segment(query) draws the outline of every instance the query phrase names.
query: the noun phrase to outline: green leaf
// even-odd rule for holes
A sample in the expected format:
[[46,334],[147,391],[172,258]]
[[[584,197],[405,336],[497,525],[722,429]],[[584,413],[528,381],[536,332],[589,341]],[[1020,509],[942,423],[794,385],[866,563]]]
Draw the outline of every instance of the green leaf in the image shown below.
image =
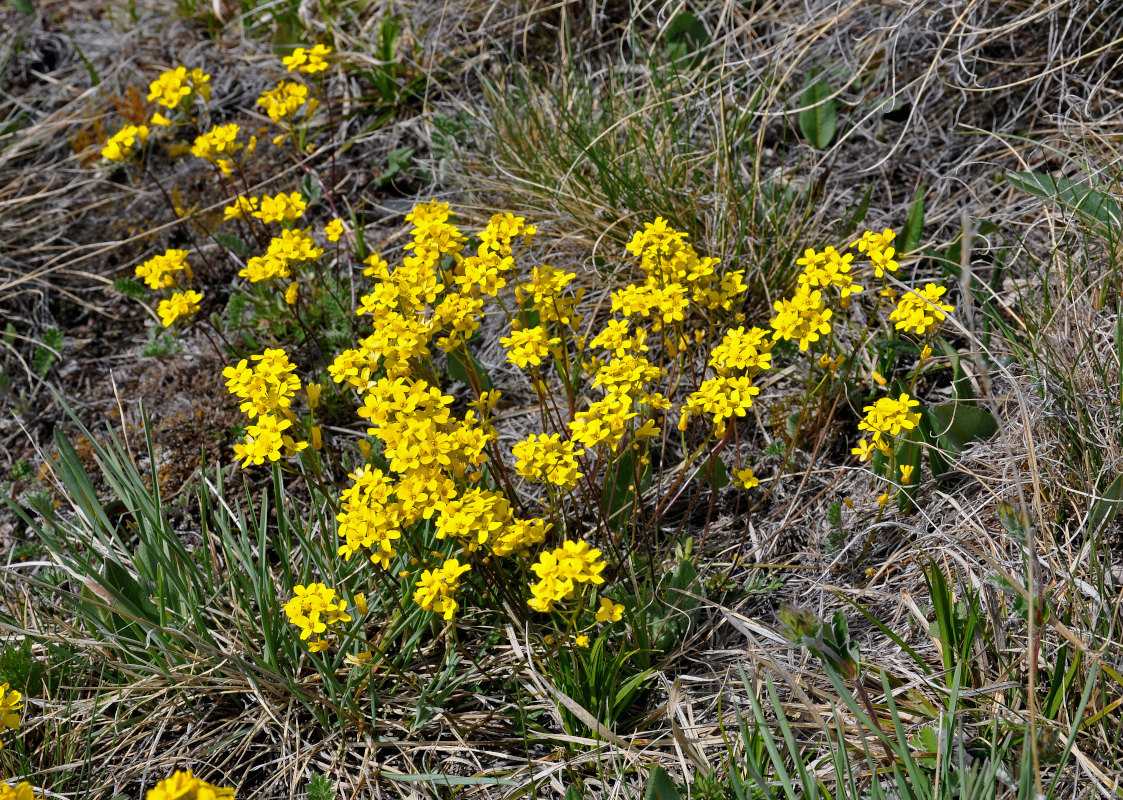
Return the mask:
[[904,227],[895,240],[895,247],[898,253],[910,253],[918,248],[923,229],[925,210],[924,199],[925,187],[922,183],[915,192]]
[[665,54],[668,61],[673,61],[698,55],[699,51],[709,43],[710,38],[705,26],[697,16],[688,12],[680,12],[669,22],[664,36],[666,44]]
[[17,10],[27,16],[34,16],[36,12],[34,4],[31,0],[11,0],[12,6]]
[[217,232],[213,234],[214,240],[220,245],[237,254],[244,257],[248,255],[249,250],[246,244],[242,238],[234,234],[227,232]]
[[821,149],[827,148],[834,137],[837,127],[838,102],[832,97],[834,89],[826,79],[813,80],[804,90],[799,104],[804,108],[799,114],[798,121],[800,131],[812,146]]
[[[921,469],[922,449],[919,442],[922,434],[915,429],[897,446],[894,461],[898,473],[889,477],[895,481],[902,482],[902,488],[897,494],[898,507],[901,512],[908,512],[915,508],[915,497],[921,476]],[[903,475],[900,470],[901,466],[912,467],[909,483],[903,483]]]
[[[625,523],[629,515],[621,513],[633,505],[636,497],[636,470],[637,466],[636,451],[630,447],[610,466],[602,488],[602,509],[612,527]],[[639,492],[642,493],[650,482],[650,470],[645,464],[639,477]]]
[[1067,178],[1042,173],[1026,172],[1015,172],[1005,174],[1004,178],[1016,188],[1031,195],[1042,198],[1055,206],[1066,208],[1078,214],[1083,220],[1107,235],[1123,235],[1123,209],[1117,201],[1108,194]]
[[716,490],[721,489],[729,485],[730,481],[727,469],[723,461],[720,457],[715,455],[704,465],[700,469],[699,474],[702,479]]
[[937,440],[930,443],[956,454],[962,451],[967,444],[977,439],[987,439],[997,431],[997,422],[992,415],[975,405],[965,402],[949,401],[929,408],[923,413],[930,416],[930,426]]
[[135,300],[145,300],[148,296],[148,291],[145,285],[140,282],[128,277],[124,277],[115,280],[113,285],[115,290],[121,294]]
[[447,369],[449,378],[463,383],[480,392],[492,389],[493,384],[485,367],[465,348],[461,347],[449,353]]
[[1093,504],[1088,514],[1087,531],[1094,534],[1113,521],[1120,508],[1121,500],[1123,500],[1123,473],[1112,482],[1102,497]]
[[566,790],[564,797],[564,800],[583,800],[583,798],[576,786],[570,785]]
[[840,228],[840,238],[846,238],[850,236],[864,220],[868,212],[872,195],[872,186],[868,186],[861,199],[856,203],[852,203],[847,210],[849,212]]
[[381,187],[390,181],[410,165],[415,150],[411,147],[392,149],[387,155],[387,167],[374,179],[373,184],[377,187]]
[[953,369],[952,387],[955,400],[962,402],[976,399],[968,377],[962,365],[962,360],[958,352],[944,339],[941,337],[936,340],[936,343],[947,358]]
[[44,377],[58,358],[58,354],[62,347],[63,333],[57,328],[51,328],[44,332],[42,343],[37,347],[32,360],[32,367],[37,374]]
[[657,765],[650,768],[649,779],[643,800],[682,800],[676,784],[662,767]]

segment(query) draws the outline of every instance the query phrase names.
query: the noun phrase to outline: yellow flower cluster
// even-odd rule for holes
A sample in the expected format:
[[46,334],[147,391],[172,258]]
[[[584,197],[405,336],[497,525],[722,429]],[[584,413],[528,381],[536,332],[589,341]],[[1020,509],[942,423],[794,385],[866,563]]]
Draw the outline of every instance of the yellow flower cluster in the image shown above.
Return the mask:
[[759,387],[753,386],[749,376],[717,376],[703,382],[699,389],[692,393],[683,407],[679,425],[679,430],[685,430],[690,417],[704,413],[713,418],[715,436],[722,437],[726,432],[725,421],[735,416],[744,417],[753,404],[753,399],[760,391]]
[[[235,123],[214,126],[211,130],[196,137],[190,151],[195,156],[215,164],[228,178],[232,173],[234,162],[232,158],[237,152],[243,149],[243,144],[236,139],[241,128]],[[251,153],[256,145],[256,138],[252,136],[249,145],[245,147],[247,153]]]
[[182,272],[188,278],[193,277],[191,269],[186,260],[189,254],[187,250],[170,249],[161,255],[156,256],[137,266],[135,272],[136,277],[142,279],[146,285],[155,290],[173,287],[177,282],[177,273]]
[[548,552],[543,552],[532,568],[538,580],[530,586],[531,596],[527,603],[535,610],[544,613],[554,610],[556,605],[574,598],[579,586],[585,584],[600,584],[605,581],[601,574],[606,567],[599,550],[582,541],[578,542],[567,540],[560,547]]
[[711,350],[710,364],[719,375],[728,375],[735,371],[747,371],[752,375],[761,370],[771,369],[771,342],[766,341],[767,331],[754,327],[748,330],[741,326],[726,332],[721,342]]
[[8,683],[1,683],[0,688],[0,731],[7,729],[18,729],[20,725],[20,710],[23,706],[23,697],[21,693],[10,688]]
[[30,783],[24,781],[13,787],[5,783],[0,783],[0,800],[35,800],[34,791]]
[[209,101],[210,93],[209,76],[198,68],[188,71],[184,65],[163,73],[150,84],[147,99],[171,110],[177,109],[196,93],[205,101]]
[[954,306],[939,302],[946,292],[946,288],[929,283],[921,290],[911,290],[901,297],[896,309],[889,316],[890,321],[895,322],[896,329],[921,335],[932,334],[946,317],[945,312],[953,312]]
[[683,321],[689,300],[709,311],[729,310],[746,290],[743,271],[731,271],[719,276],[715,269],[721,262],[713,257],[701,257],[687,241],[687,233],[672,229],[666,220],[660,217],[652,223],[645,223],[644,230],[635,233],[627,246],[628,252],[638,257],[645,279],[642,286],[632,285],[613,295],[613,310],[628,316],[635,314],[652,317],[653,330],[659,331],[663,326]]
[[307,87],[297,82],[288,81],[279,83],[274,89],[265,91],[257,100],[257,105],[261,106],[274,123],[279,123],[286,119],[292,119],[307,104],[307,114],[311,114],[316,109],[317,101],[313,98],[309,103]]
[[850,272],[853,253],[841,254],[832,247],[828,246],[821,253],[807,248],[803,257],[797,260],[797,264],[805,268],[799,277],[799,282],[814,288],[836,287],[839,291],[843,307],[846,307],[849,296],[861,292],[863,287],[853,283]]
[[101,152],[102,156],[110,161],[121,162],[128,160],[136,151],[147,143],[149,136],[149,127],[141,125],[126,124],[108,139]]
[[146,793],[146,800],[232,800],[234,796],[234,788],[216,786],[194,776],[191,770],[174,772],[170,777],[160,782]]
[[223,221],[238,220],[244,220],[253,215],[259,206],[259,202],[258,198],[250,196],[237,196],[233,205],[224,207],[224,217]]
[[550,434],[532,435],[514,445],[512,452],[516,459],[515,470],[521,476],[529,480],[546,483],[568,490],[574,488],[583,475],[578,469],[577,458],[583,455],[583,451],[576,450],[572,441],[562,441],[559,434]]
[[297,70],[306,74],[314,74],[327,70],[328,64],[325,57],[332,52],[332,48],[317,43],[312,49],[297,47],[291,55],[283,58],[283,64],[290,71]]
[[812,289],[809,283],[804,282],[800,284],[792,298],[786,298],[775,301],[774,306],[777,315],[769,321],[773,330],[772,339],[797,340],[801,351],[806,351],[811,343],[818,341],[821,335],[828,335],[831,331],[830,319],[833,313],[827,306],[821,291]]
[[336,600],[336,591],[321,583],[310,583],[307,587],[300,585],[294,586],[294,596],[284,605],[284,610],[291,623],[301,628],[300,639],[305,641],[315,634],[316,639],[309,643],[309,649],[316,652],[326,649],[328,643],[321,635],[340,623],[352,621],[352,617],[346,610],[347,602],[343,599]]
[[447,559],[441,567],[431,570],[423,570],[412,599],[424,610],[440,613],[445,620],[451,620],[460,606],[454,597],[459,590],[461,576],[470,570],[470,564],[461,565],[457,559]]
[[245,268],[239,271],[239,275],[248,278],[252,283],[291,278],[293,266],[302,263],[312,261],[322,256],[324,252],[308,234],[307,230],[289,229],[282,231],[280,236],[272,238],[264,255],[251,257],[247,260]]
[[902,431],[907,432],[916,428],[920,421],[920,414],[911,410],[920,403],[906,393],[901,393],[897,399],[886,397],[879,398],[873,405],[864,407],[865,418],[859,423],[859,430],[868,431],[872,434],[870,444],[863,438],[857,447],[852,450],[863,463],[871,458],[875,449],[879,450],[886,455],[891,454],[891,448],[885,437],[899,435]]
[[157,312],[163,325],[168,327],[178,320],[192,315],[198,312],[200,303],[203,295],[193,290],[173,293],[170,297],[159,302]]
[[875,269],[875,277],[880,278],[887,272],[896,272],[899,266],[898,261],[894,260],[895,250],[891,245],[897,235],[891,230],[886,228],[880,234],[869,231],[865,231],[860,239],[852,243],[851,247],[856,248],[867,256]]
[[529,366],[538,366],[550,353],[550,349],[556,347],[561,343],[561,339],[556,337],[551,338],[545,327],[538,326],[517,330],[513,330],[510,336],[501,339],[500,343],[507,348],[507,357],[510,362],[523,369]]
[[[296,191],[287,194],[283,192],[274,196],[263,196],[257,209],[251,212],[253,216],[267,223],[272,222],[291,222],[301,218],[306,208],[306,204],[300,192]],[[250,197],[251,204],[255,199]]]
[[287,431],[293,426],[293,416],[290,409],[293,397],[300,388],[299,378],[294,374],[295,368],[283,349],[267,349],[264,353],[251,358],[258,363],[251,368],[245,358],[236,365],[226,367],[223,372],[228,390],[243,401],[239,408],[251,418],[243,443],[233,445],[236,457],[243,460],[243,466],[263,464],[266,460],[277,461],[283,455],[294,455],[308,447],[308,442],[296,442]]

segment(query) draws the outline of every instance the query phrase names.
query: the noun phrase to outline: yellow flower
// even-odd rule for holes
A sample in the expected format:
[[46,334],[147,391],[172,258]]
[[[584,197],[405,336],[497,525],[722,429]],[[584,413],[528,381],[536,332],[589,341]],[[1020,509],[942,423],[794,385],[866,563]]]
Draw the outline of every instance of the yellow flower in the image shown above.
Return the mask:
[[326,225],[324,229],[324,233],[329,242],[337,242],[342,236],[344,229],[342,221],[339,219],[334,219]]
[[285,292],[284,297],[286,304],[293,305],[297,302],[299,291],[299,284],[295,282],[290,283]]
[[880,386],[884,386],[887,385],[887,379],[878,372],[879,371],[874,370],[871,374],[872,379]]
[[307,442],[295,442],[291,436],[285,432],[293,423],[288,419],[280,418],[267,414],[262,414],[247,427],[244,443],[234,444],[235,457],[244,459],[243,468],[250,464],[261,465],[267,460],[276,461],[284,455],[294,455],[309,446]]
[[911,483],[912,476],[915,469],[915,465],[898,465],[902,476],[902,483],[907,484]]
[[946,317],[945,312],[952,312],[955,307],[940,302],[940,298],[947,292],[946,288],[930,283],[921,291],[911,290],[902,297],[896,309],[890,314],[889,319],[894,322],[897,329],[921,335],[932,333]]
[[108,139],[101,152],[103,157],[111,161],[124,161],[134,154],[136,148],[142,147],[147,141],[149,134],[147,126],[139,126],[128,124],[123,127]]
[[777,315],[770,320],[770,325],[773,329],[772,340],[798,340],[800,349],[805,352],[811,343],[818,341],[821,335],[829,334],[831,330],[830,319],[833,312],[827,307],[820,291],[811,289],[809,284],[800,284],[793,298],[777,300],[774,304]]
[[24,781],[13,787],[4,783],[0,783],[0,800],[35,800],[34,792],[30,783]]
[[251,416],[258,416],[278,413],[285,414],[296,391],[300,390],[300,379],[294,374],[296,368],[283,349],[265,349],[262,354],[252,356],[251,360],[257,363],[251,368],[247,359],[241,359],[237,365],[225,367],[222,374],[227,379],[226,386],[230,392],[244,401],[239,409]]
[[460,606],[452,596],[459,591],[461,575],[470,570],[470,565],[461,565],[457,559],[447,559],[441,567],[434,570],[424,570],[418,581],[418,586],[413,596],[414,601],[425,610],[441,613],[445,620],[451,620]]
[[877,502],[879,506],[885,507],[888,503],[889,497],[888,493],[883,493],[877,498]]
[[290,222],[299,219],[303,214],[306,208],[306,204],[300,192],[296,191],[287,194],[283,192],[274,196],[263,196],[260,200],[260,207],[257,211],[253,212],[253,216],[265,222]]
[[856,447],[851,450],[852,454],[857,455],[862,463],[867,462],[871,459],[876,449],[876,448],[868,443],[866,439],[863,438]]
[[345,661],[353,666],[361,667],[372,661],[372,652],[368,650],[353,654],[349,654],[345,657]]
[[509,337],[500,339],[500,343],[508,349],[507,357],[510,362],[521,368],[539,365],[550,353],[551,348],[557,347],[561,342],[560,338],[550,338],[548,333],[544,327],[538,326],[513,331]]
[[259,199],[251,196],[237,196],[233,205],[224,208],[224,217],[223,221],[236,220],[244,220],[247,216],[252,215],[257,211],[259,204]]
[[583,634],[575,637],[575,643],[577,647],[582,648],[587,648],[590,646],[589,641],[589,637]]
[[704,413],[713,417],[715,435],[725,435],[725,421],[733,417],[744,417],[753,404],[753,398],[760,393],[759,387],[753,386],[748,376],[720,376],[703,382],[699,389],[691,394],[683,406],[679,426],[680,430],[685,430],[688,417]]
[[270,118],[274,123],[279,123],[286,118],[292,118],[308,102],[308,88],[296,82],[282,82],[273,89],[265,91],[257,100],[257,105],[263,107]]
[[596,621],[600,623],[619,621],[622,617],[625,608],[622,604],[618,604],[607,598],[601,598],[599,607],[595,614]]
[[552,611],[555,604],[566,600],[574,596],[577,584],[601,584],[605,580],[600,574],[607,566],[601,559],[601,552],[585,543],[566,540],[561,546],[550,552],[543,552],[532,568],[539,580],[530,586],[532,596],[527,603],[532,609],[544,613]]
[[193,776],[192,771],[175,771],[169,778],[160,782],[146,793],[146,800],[219,800],[234,797],[234,789],[213,785]]
[[353,598],[356,608],[359,613],[364,615],[368,613],[369,611],[368,605],[364,593],[355,593]]
[[137,266],[135,272],[136,277],[140,278],[152,289],[157,289],[169,288],[175,285],[177,281],[176,273],[183,271],[187,277],[192,277],[191,269],[185,260],[189,254],[187,250],[169,249],[163,254],[152,258]]
[[154,112],[150,121],[154,125],[164,127],[170,126],[172,124],[170,120],[159,112]]
[[932,349],[930,345],[925,345],[920,354],[920,360],[924,360],[930,357],[932,353]]
[[309,383],[305,385],[305,390],[307,395],[309,408],[313,410],[318,407],[320,398],[322,391],[322,385],[319,383]]
[[150,84],[147,100],[156,101],[158,105],[174,110],[178,107],[194,93],[198,93],[205,101],[209,99],[209,83],[210,77],[197,68],[189,72],[183,65],[172,70],[166,71]]
[[232,155],[243,147],[236,139],[240,129],[236,123],[216,126],[209,131],[196,137],[190,152],[197,157],[205,159],[222,167],[226,173],[231,165],[228,159],[222,157]]
[[516,459],[515,470],[521,476],[529,480],[552,484],[567,490],[574,488],[583,475],[578,469],[577,458],[583,455],[583,451],[576,450],[571,440],[562,441],[559,434],[532,435],[515,444],[512,451]]
[[759,480],[754,474],[752,468],[746,468],[734,470],[734,484],[739,488],[746,490],[753,488],[759,485]]
[[859,430],[870,431],[873,435],[873,444],[880,444],[883,436],[895,436],[904,431],[910,431],[916,428],[920,420],[920,413],[911,411],[912,407],[918,406],[919,402],[904,392],[896,399],[889,397],[879,398],[874,405],[863,407],[866,417],[859,424]]
[[283,64],[289,71],[298,70],[306,74],[315,74],[327,69],[328,65],[324,57],[332,53],[332,48],[318,43],[311,49],[300,47],[295,49],[292,55],[283,58]]
[[0,688],[0,731],[7,729],[18,729],[20,725],[20,710],[23,706],[23,698],[21,693],[10,689],[8,683],[1,683]]
[[294,596],[284,605],[284,610],[291,623],[301,628],[300,640],[307,640],[314,634],[318,635],[341,623],[351,621],[352,617],[346,611],[346,601],[341,599],[336,603],[336,592],[322,583],[311,583],[307,587],[300,585],[294,586]]
[[197,313],[202,299],[202,294],[191,290],[185,292],[173,294],[169,299],[163,300],[159,303],[157,311],[163,325],[167,327],[177,320]]

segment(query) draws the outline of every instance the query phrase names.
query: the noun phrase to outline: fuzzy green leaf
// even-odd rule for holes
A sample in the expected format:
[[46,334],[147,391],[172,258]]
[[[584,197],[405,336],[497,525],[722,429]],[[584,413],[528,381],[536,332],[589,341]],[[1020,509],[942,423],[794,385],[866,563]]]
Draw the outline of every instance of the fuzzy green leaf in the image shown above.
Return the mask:
[[909,253],[914,251],[918,248],[923,229],[925,212],[924,195],[926,187],[922,184],[916,189],[904,227],[895,239],[895,246],[898,253]]
[[216,232],[212,236],[218,244],[243,257],[248,255],[249,250],[246,244],[242,238],[234,234],[227,232]]
[[1005,174],[1005,179],[1017,189],[1077,213],[1082,219],[1104,233],[1118,235],[1123,232],[1123,209],[1117,201],[1108,194],[1067,178],[1040,173],[1026,172],[1015,172]]
[[811,145],[818,149],[823,149],[829,146],[834,137],[837,127],[838,105],[833,97],[834,89],[826,79],[819,79],[807,86],[802,93],[800,104],[803,108],[798,117],[798,123],[801,132]]
[[1118,513],[1123,496],[1123,475],[1119,475],[1110,485],[1102,497],[1093,504],[1088,514],[1087,530],[1091,533],[1096,533],[1113,520]]
[[975,405],[964,402],[949,401],[929,408],[924,413],[931,415],[930,424],[937,441],[931,443],[953,453],[960,453],[968,443],[977,439],[987,439],[997,431],[997,422],[992,415]]
[[677,786],[664,769],[657,765],[651,768],[649,779],[643,800],[682,800]]

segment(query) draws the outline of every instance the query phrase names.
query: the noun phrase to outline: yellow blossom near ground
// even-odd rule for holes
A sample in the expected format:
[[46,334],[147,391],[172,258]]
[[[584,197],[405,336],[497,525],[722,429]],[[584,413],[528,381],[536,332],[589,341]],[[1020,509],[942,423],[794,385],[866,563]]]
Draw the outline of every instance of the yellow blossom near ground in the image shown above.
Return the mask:
[[191,278],[192,272],[186,260],[189,254],[187,250],[169,249],[163,254],[152,258],[137,266],[135,272],[136,277],[140,278],[152,289],[170,288],[177,284],[177,272],[183,272],[186,277]]
[[234,798],[234,789],[213,785],[194,776],[191,770],[174,772],[170,777],[160,782],[146,793],[146,800],[221,800]]
[[148,142],[149,130],[147,126],[127,124],[109,138],[101,152],[102,156],[110,161],[119,162],[127,160]]
[[189,290],[184,292],[177,292],[167,299],[161,301],[158,306],[157,312],[163,325],[167,327],[179,320],[190,316],[198,312],[200,303],[203,295],[195,291]]

